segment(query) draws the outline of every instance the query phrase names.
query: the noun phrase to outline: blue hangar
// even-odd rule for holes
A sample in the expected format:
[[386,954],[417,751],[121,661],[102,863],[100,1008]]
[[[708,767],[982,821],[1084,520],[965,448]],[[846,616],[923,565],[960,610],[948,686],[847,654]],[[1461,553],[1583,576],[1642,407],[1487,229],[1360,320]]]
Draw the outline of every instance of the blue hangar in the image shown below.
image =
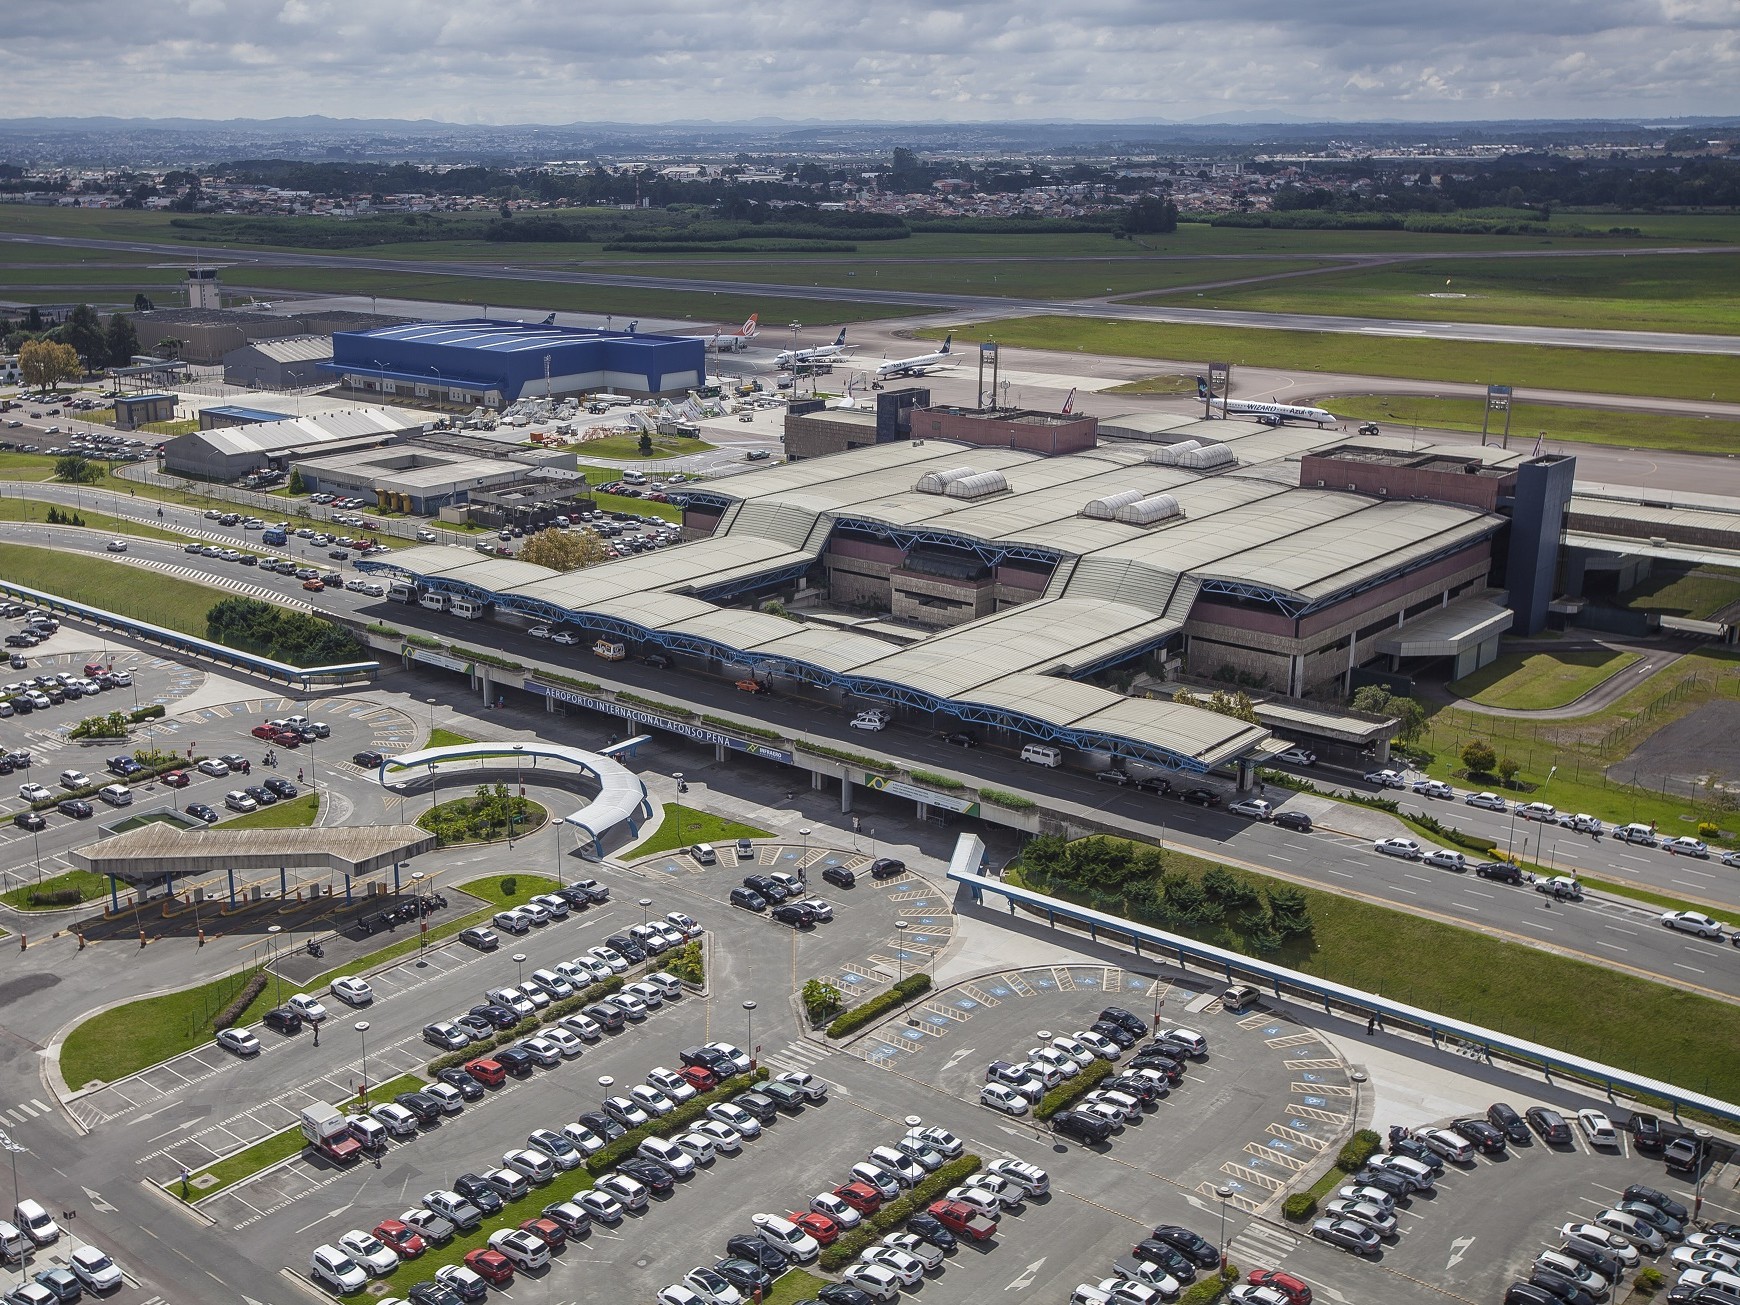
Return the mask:
[[321,370],[340,376],[347,388],[393,398],[419,398],[498,408],[520,399],[601,390],[645,396],[681,393],[704,383],[705,345],[702,337],[613,332],[536,323],[469,319],[460,321],[410,323],[365,331],[334,333],[332,361],[319,364]]

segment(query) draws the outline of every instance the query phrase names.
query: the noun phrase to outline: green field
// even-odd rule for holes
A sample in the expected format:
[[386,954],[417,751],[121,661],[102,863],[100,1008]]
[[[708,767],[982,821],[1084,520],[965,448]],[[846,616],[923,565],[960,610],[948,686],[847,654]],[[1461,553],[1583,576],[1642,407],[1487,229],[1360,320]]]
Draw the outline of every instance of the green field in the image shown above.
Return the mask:
[[[1732,291],[1740,282],[1740,254],[1638,255],[1625,257],[1566,257],[1423,260],[1212,291],[1197,307],[1386,318],[1726,334],[1740,330],[1740,300]],[[1136,302],[1166,305],[1180,302],[1176,296],[1156,295]]]
[[295,798],[284,800],[222,822],[225,830],[301,828],[313,825],[318,814],[318,794],[306,793]]
[[[1511,409],[1511,448],[1527,447],[1541,431],[1551,440],[1616,447],[1725,456],[1740,454],[1740,421],[1621,410],[1516,402]],[[1318,400],[1337,414],[1353,421],[1375,421],[1383,425],[1440,430],[1479,432],[1485,407],[1483,399],[1384,395],[1330,396]],[[1489,440],[1503,431],[1503,415],[1489,421]]]
[[109,892],[109,882],[106,876],[89,871],[71,870],[44,879],[40,884],[29,883],[0,894],[0,902],[20,911],[42,911],[71,909],[63,905],[33,905],[30,901],[31,894],[39,892],[46,893],[69,890],[78,890],[81,902],[93,901]]
[[62,529],[62,525],[47,525],[45,518],[51,506],[66,514],[75,514],[82,519],[83,528],[109,535],[162,540],[181,543],[187,539],[184,535],[155,526],[113,516],[90,509],[23,498],[2,498],[0,502],[0,521],[25,522],[41,525],[45,535]]
[[1006,346],[1170,360],[1225,359],[1237,365],[1481,384],[1504,383],[1537,388],[1695,399],[1740,400],[1740,371],[1731,358],[1458,341],[1436,341],[1351,334],[1197,326],[1052,316],[1038,316],[926,329],[919,336],[939,339],[950,330],[962,341],[994,340]]
[[1740,570],[1717,567],[1655,561],[1648,580],[1618,596],[1621,604],[1633,610],[1642,610],[1697,620],[1732,619],[1733,609],[1740,609]]
[[1642,658],[1639,654],[1600,649],[1503,655],[1487,666],[1450,685],[1451,692],[1485,706],[1523,710],[1547,710],[1568,704]]
[[711,451],[715,446],[699,439],[675,436],[652,436],[652,453],[643,455],[640,451],[639,436],[619,435],[587,441],[581,446],[588,455],[626,459],[666,459]]
[[631,849],[629,854],[638,858],[703,842],[712,843],[721,849],[720,856],[729,856],[728,846],[740,838],[767,838],[771,835],[766,831],[676,803],[664,803],[662,823],[646,840]]
[[206,612],[225,596],[225,591],[130,566],[116,566],[99,557],[9,544],[0,544],[0,574],[16,583],[202,638],[207,635]]
[[432,748],[454,746],[460,746],[476,742],[474,738],[449,729],[437,727],[431,731],[425,743],[425,748]]
[[1196,388],[1194,376],[1181,374],[1162,374],[1110,387],[1099,392],[1109,394],[1120,394],[1173,395],[1193,393]]

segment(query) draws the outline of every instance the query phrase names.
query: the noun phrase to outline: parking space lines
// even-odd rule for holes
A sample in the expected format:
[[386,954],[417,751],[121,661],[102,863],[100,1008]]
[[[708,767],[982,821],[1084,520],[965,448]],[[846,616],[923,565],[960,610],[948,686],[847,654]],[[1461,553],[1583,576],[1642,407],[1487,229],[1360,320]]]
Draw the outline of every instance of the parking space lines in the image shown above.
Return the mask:
[[1245,1185],[1270,1193],[1279,1192],[1285,1188],[1286,1180],[1235,1162],[1229,1162],[1221,1166],[1223,1170]]
[[1292,1144],[1282,1139],[1275,1139],[1279,1145],[1271,1145],[1259,1142],[1247,1142],[1243,1148],[1246,1153],[1265,1163],[1271,1163],[1293,1172],[1297,1172],[1305,1168],[1309,1161],[1280,1148],[1285,1147],[1291,1148]]
[[1261,1222],[1253,1222],[1235,1234],[1228,1242],[1228,1255],[1245,1264],[1271,1264],[1284,1262],[1290,1253],[1296,1250],[1300,1244],[1300,1239],[1280,1229]]
[[[1316,1033],[1297,1033],[1292,1035],[1272,1036],[1265,1039],[1266,1045],[1273,1049],[1284,1049],[1321,1041]],[[1273,1022],[1272,1017],[1265,1017],[1265,1022]]]
[[1311,1150],[1320,1152],[1328,1147],[1328,1141],[1297,1128],[1271,1122],[1267,1127],[1267,1131],[1270,1135],[1297,1146],[1303,1146]]
[[1295,1105],[1289,1107],[1290,1114],[1304,1119],[1338,1126],[1347,1123],[1349,1117],[1345,1114],[1337,1113],[1307,1104],[1303,1105]]
[[993,1007],[999,1004],[999,999],[992,996],[977,984],[967,983],[962,986],[963,992],[982,1005],[988,1007]]

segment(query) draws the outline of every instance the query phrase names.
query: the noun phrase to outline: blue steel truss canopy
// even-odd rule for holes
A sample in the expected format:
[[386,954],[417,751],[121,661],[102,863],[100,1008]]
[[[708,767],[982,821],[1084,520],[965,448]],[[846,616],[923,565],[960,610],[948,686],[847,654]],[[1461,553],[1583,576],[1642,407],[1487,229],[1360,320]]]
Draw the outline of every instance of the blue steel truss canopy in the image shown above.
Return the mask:
[[653,813],[644,782],[618,762],[604,755],[536,740],[521,742],[478,743],[440,747],[384,758],[377,773],[383,786],[397,780],[427,776],[444,767],[506,761],[553,760],[573,767],[599,785],[599,794],[586,805],[561,819],[590,836],[595,853],[602,857],[604,836],[620,825],[628,825],[632,836]]

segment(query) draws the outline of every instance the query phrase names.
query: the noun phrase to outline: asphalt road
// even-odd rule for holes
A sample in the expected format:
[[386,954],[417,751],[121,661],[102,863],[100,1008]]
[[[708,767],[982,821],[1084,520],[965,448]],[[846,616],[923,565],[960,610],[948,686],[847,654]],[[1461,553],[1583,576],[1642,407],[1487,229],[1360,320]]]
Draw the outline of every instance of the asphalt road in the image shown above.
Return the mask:
[[[1048,313],[1205,325],[1320,331],[1655,352],[1740,354],[1740,338],[1682,333],[1615,331],[1575,328],[1424,322],[1401,319],[1365,319],[1313,314],[1287,314],[1127,305],[1099,299],[1063,301],[909,292],[885,292],[848,287],[822,288],[785,283],[715,281],[697,277],[654,276],[482,263],[427,263],[410,260],[261,251],[248,248],[211,247],[205,252],[239,267],[232,277],[244,282],[246,266],[309,267],[581,285],[601,285],[653,290],[916,306],[995,317]],[[185,259],[186,247],[178,244],[10,234],[3,241],[69,248],[99,248]],[[1665,247],[1625,252],[1726,253],[1730,250]]]

